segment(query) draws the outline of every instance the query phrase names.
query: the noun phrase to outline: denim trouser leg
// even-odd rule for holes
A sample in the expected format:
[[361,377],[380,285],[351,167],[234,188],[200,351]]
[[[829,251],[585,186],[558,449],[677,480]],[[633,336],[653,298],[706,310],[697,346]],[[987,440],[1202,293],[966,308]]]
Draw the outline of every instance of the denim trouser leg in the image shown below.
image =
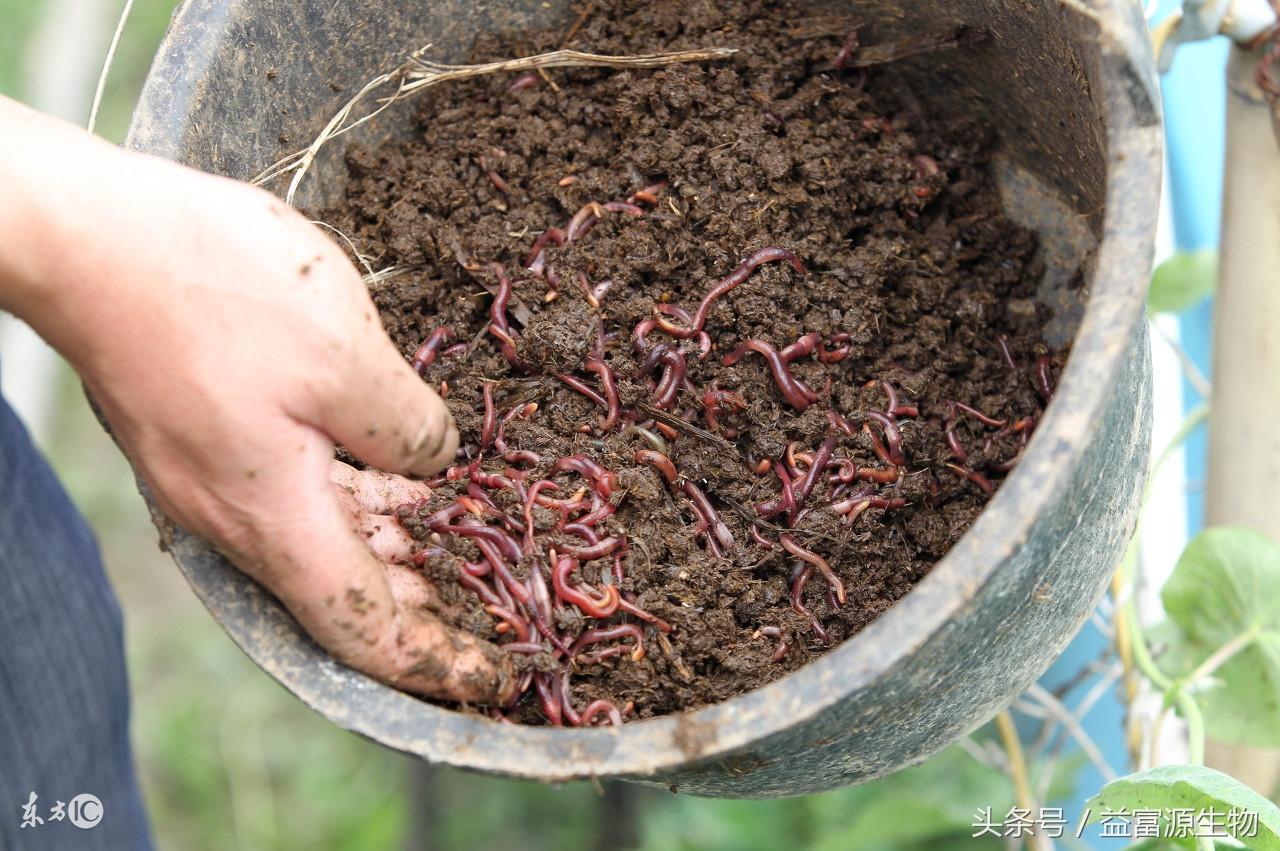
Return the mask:
[[[124,659],[120,609],[103,571],[95,539],[10,408],[0,398],[0,849],[108,849],[122,851],[151,848],[146,818],[135,776],[128,736],[129,698]],[[30,813],[44,820],[42,824],[21,827],[32,792],[37,796]],[[59,800],[66,816],[58,821],[51,817]],[[100,810],[89,799],[74,800],[84,793],[101,800]]]

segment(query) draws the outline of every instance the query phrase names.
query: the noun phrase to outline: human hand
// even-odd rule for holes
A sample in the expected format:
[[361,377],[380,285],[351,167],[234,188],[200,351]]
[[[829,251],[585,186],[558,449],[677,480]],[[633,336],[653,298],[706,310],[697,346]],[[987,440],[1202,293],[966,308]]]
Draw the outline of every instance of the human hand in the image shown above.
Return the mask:
[[356,470],[333,462],[334,442],[378,469],[427,476],[443,468],[455,455],[459,438],[445,404],[416,374],[384,333],[362,280],[343,254],[300,215],[270,195],[237,183],[110,147],[68,126],[0,101],[0,193],[18,198],[18,214],[0,212],[0,231],[15,236],[0,248],[0,305],[25,318],[73,364],[166,516],[212,543],[236,565],[275,593],[312,637],[341,661],[388,683],[422,694],[480,704],[502,703],[515,689],[508,662],[494,646],[446,627],[429,611],[435,600],[432,586],[404,566],[410,542],[390,513],[396,505],[426,497],[426,486],[397,476]]

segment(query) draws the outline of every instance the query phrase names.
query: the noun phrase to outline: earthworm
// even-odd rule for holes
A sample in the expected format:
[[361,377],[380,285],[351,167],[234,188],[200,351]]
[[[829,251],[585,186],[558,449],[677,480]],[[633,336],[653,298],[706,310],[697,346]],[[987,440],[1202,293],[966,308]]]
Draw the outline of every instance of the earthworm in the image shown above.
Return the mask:
[[852,354],[852,347],[849,343],[852,336],[844,331],[831,335],[831,342],[841,344],[836,348],[828,351],[826,342],[820,341],[817,345],[817,357],[820,362],[826,364],[836,363],[844,360]]
[[411,359],[411,365],[421,376],[426,370],[435,360],[441,347],[453,337],[452,330],[446,325],[435,329],[419,347]]
[[803,603],[803,591],[814,569],[812,565],[799,562],[802,567],[795,575],[791,583],[791,591],[792,607],[795,612],[809,619],[814,631],[825,644],[831,644],[830,637],[818,619]]
[[948,404],[953,404],[957,409],[974,417],[984,424],[996,428],[1004,427],[1008,421],[991,417],[973,407],[961,402],[952,402],[948,399]]
[[1016,370],[1016,364],[1011,353],[1006,336],[1002,334],[997,336],[996,341],[1002,356],[1005,361],[1010,368]]
[[980,488],[986,495],[990,496],[994,490],[993,486],[988,478],[981,473],[949,462],[946,467],[961,477],[971,482]]
[[527,418],[537,412],[538,404],[533,402],[515,406],[504,415],[498,423],[494,437],[494,444],[499,452],[507,452],[508,448],[505,439],[505,429],[512,420],[518,418]]
[[804,476],[797,482],[794,488],[794,496],[796,507],[793,513],[801,507],[816,483],[819,477],[827,467],[829,461],[834,452],[838,439],[834,429],[830,429],[828,434],[820,446]]
[[592,307],[598,308],[611,288],[616,284],[616,279],[607,279],[598,283],[590,290],[588,300]]
[[637,203],[641,202],[653,205],[658,204],[658,196],[667,187],[667,181],[663,180],[635,192],[627,200],[631,203]]
[[649,465],[655,467],[669,484],[673,484],[677,481],[678,475],[676,468],[668,456],[655,450],[639,450],[632,456],[636,463]]
[[611,201],[603,204],[603,209],[608,212],[618,212],[637,217],[644,215],[644,210],[631,201]]
[[785,533],[780,536],[779,541],[783,549],[800,559],[818,568],[835,592],[836,598],[842,606],[846,601],[845,590],[842,582],[826,560],[819,555],[798,544],[790,533]]
[[1036,388],[1046,405],[1050,402],[1054,394],[1051,371],[1051,363],[1048,355],[1042,355],[1037,359],[1035,366]]
[[655,451],[665,454],[668,448],[667,441],[660,435],[648,429],[633,423],[626,426],[622,431],[623,434],[634,434],[642,439]]
[[802,336],[779,352],[779,356],[783,363],[789,364],[795,360],[812,354],[821,341],[821,337],[816,333],[809,333]]
[[533,682],[545,715],[550,723],[554,726],[562,726],[562,718],[561,701],[554,687],[550,674],[542,671],[535,673]]
[[503,650],[510,652],[533,655],[547,651],[547,647],[539,643],[531,641],[513,641],[500,645]]
[[920,415],[917,407],[900,405],[896,389],[892,384],[882,379],[878,382],[887,399],[886,406],[886,413],[892,416],[917,417]]
[[619,396],[613,371],[602,359],[590,355],[586,360],[584,365],[586,370],[598,376],[600,381],[606,406],[606,414],[600,423],[600,428],[607,431],[613,429],[620,419],[621,411]]
[[608,618],[617,610],[620,600],[619,592],[615,586],[605,586],[602,599],[595,599],[569,585],[568,580],[569,574],[578,567],[578,561],[569,555],[559,556],[552,550],[552,563],[551,580],[552,588],[559,599],[576,606],[590,617],[598,619]]
[[575,472],[592,481],[595,489],[600,496],[607,500],[617,485],[617,478],[616,474],[602,467],[590,459],[580,455],[576,455],[559,459],[552,468],[552,474],[567,471]]
[[790,648],[785,639],[784,634],[781,628],[774,626],[764,626],[756,630],[756,636],[760,636],[779,639],[779,642],[771,658],[771,662],[777,662],[784,658]]
[[858,29],[854,28],[851,32],[837,53],[833,61],[833,66],[836,71],[842,71],[847,63],[860,46],[860,42]]
[[855,430],[851,424],[844,417],[834,410],[828,410],[827,415],[829,423],[837,428],[845,434],[851,437],[855,435]]
[[682,484],[682,489],[690,500],[695,510],[699,515],[707,531],[708,541],[713,541],[719,544],[725,550],[731,550],[734,546],[735,542],[731,532],[705,494],[697,485],[687,480]]
[[509,609],[493,604],[484,606],[485,611],[492,616],[500,618],[504,622],[515,632],[517,642],[528,642],[531,636],[530,625],[527,620]]
[[700,359],[705,359],[712,347],[712,342],[708,333],[704,330],[699,329],[691,333],[686,333],[688,329],[669,320],[669,316],[688,325],[693,321],[688,311],[681,307],[673,304],[660,303],[654,306],[654,321],[663,331],[679,339],[698,339]]
[[482,394],[484,409],[480,445],[482,450],[487,449],[492,443],[496,427],[496,415],[492,391],[492,382],[485,381],[482,385]]
[[477,594],[486,605],[501,605],[503,601],[482,579],[464,571],[459,573],[457,579],[460,584]]
[[585,235],[604,214],[604,208],[598,202],[590,202],[577,211],[570,220],[564,231],[566,242],[572,242]]
[[799,275],[804,276],[807,272],[803,262],[793,253],[782,248],[768,247],[756,251],[743,260],[736,269],[715,285],[704,297],[694,315],[690,329],[682,329],[682,334],[687,331],[692,331],[685,338],[691,337],[704,326],[709,310],[716,300],[747,280],[757,267],[765,263],[782,261],[789,263]]
[[597,391],[581,379],[568,373],[560,373],[555,376],[572,389],[581,393],[600,406],[607,409],[610,407],[608,401]]
[[637,371],[638,375],[651,373],[660,363],[664,368],[663,376],[655,392],[653,404],[658,408],[666,410],[674,403],[687,375],[687,366],[685,358],[681,352],[666,344],[659,344],[652,349]]
[[902,452],[902,435],[895,421],[889,416],[877,411],[866,411],[865,416],[877,422],[883,429],[889,462],[898,466],[905,466],[906,460]]
[[[587,544],[592,545],[597,544],[601,539],[600,534],[593,528],[584,524],[575,522],[566,524],[561,528],[565,533],[575,535],[583,539]],[[575,557],[582,559],[581,555],[574,553]]]
[[598,699],[587,706],[580,715],[578,723],[582,726],[590,726],[595,718],[600,714],[604,714],[612,726],[619,726],[623,723],[621,713],[615,704],[605,699]]
[[524,552],[533,552],[534,546],[535,525],[533,517],[533,508],[537,501],[538,497],[543,490],[558,490],[558,486],[554,481],[543,479],[532,484],[527,491],[523,509],[523,513],[526,528],[524,542]]
[[741,412],[745,410],[747,406],[746,400],[739,393],[720,389],[714,383],[704,393],[701,398],[708,424],[712,430],[721,432],[730,438],[737,435],[736,429],[723,429],[719,422],[719,417],[727,411]]
[[779,353],[770,343],[757,339],[752,339],[741,344],[732,352],[724,357],[722,361],[724,365],[731,366],[738,362],[749,350],[761,355],[767,362],[775,382],[787,403],[800,412],[804,411],[819,397],[790,373],[788,366],[782,359]]
[[632,661],[640,661],[645,655],[642,630],[634,624],[621,624],[616,626],[587,629],[569,648],[569,658],[576,656],[581,649],[594,644],[629,637],[633,639],[635,645],[631,655]]
[[784,514],[790,517],[796,512],[796,502],[792,479],[783,462],[775,462],[773,466],[775,474],[779,477],[782,487],[780,498],[756,506],[757,513],[766,518]]
[[481,524],[473,525],[469,524],[459,525],[469,518],[464,518],[459,524],[440,524],[432,527],[434,531],[444,534],[452,534],[464,537],[477,538],[487,542],[496,547],[503,557],[512,561],[519,561],[523,554],[523,550],[517,542],[506,533],[499,529]]
[[641,608],[623,597],[619,598],[619,608],[651,624],[660,631],[666,634],[670,634],[673,630],[672,626],[664,620]]
[[590,561],[610,555],[626,542],[622,537],[611,536],[580,547],[564,544],[559,545],[560,550],[582,562]]
[[529,450],[508,450],[501,455],[502,459],[510,464],[526,464],[531,466],[535,466],[542,462],[539,454]]
[[773,550],[775,545],[763,537],[753,522],[749,527],[749,532],[756,543],[766,550]]
[[966,462],[968,457],[967,451],[959,440],[954,430],[958,416],[955,403],[948,400],[949,415],[945,423],[945,435],[948,446],[954,458],[961,463]]
[[505,200],[510,202],[511,192],[510,187],[504,179],[494,170],[489,168],[485,156],[478,156],[477,163],[483,171],[484,169],[489,180],[498,192],[503,195]]
[[558,246],[563,246],[566,241],[566,234],[562,229],[553,226],[546,229],[535,241],[529,253],[525,259],[524,266],[535,274],[542,274],[545,264],[544,251],[549,244],[554,243]]
[[518,76],[508,87],[508,92],[512,92],[531,88],[539,85],[540,81],[539,77],[536,73],[531,72]]

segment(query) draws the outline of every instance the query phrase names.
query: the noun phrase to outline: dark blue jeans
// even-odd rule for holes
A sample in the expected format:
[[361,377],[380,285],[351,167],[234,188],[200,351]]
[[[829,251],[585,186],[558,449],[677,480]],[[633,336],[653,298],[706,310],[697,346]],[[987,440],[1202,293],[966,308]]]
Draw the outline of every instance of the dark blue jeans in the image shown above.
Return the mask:
[[152,847],[129,746],[129,697],[124,658],[121,611],[105,576],[94,536],[36,449],[12,410],[0,398],[0,850],[19,851],[30,849],[107,849],[119,851]]

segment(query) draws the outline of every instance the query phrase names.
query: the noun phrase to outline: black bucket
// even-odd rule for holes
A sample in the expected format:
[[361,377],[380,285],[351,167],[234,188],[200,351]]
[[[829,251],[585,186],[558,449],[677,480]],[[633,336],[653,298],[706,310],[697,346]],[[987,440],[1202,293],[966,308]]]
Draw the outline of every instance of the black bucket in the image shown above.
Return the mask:
[[[200,541],[158,519],[180,568],[211,612],[249,656],[305,702],[342,727],[427,760],[504,775],[557,781],[586,777],[620,777],[702,795],[760,797],[809,793],[870,779],[924,759],[985,721],[1033,682],[1070,641],[1100,598],[1132,528],[1150,445],[1150,382],[1144,304],[1160,185],[1160,114],[1144,22],[1137,0],[865,0],[817,5],[862,19],[864,44],[965,27],[986,37],[959,49],[905,59],[894,66],[933,107],[981,115],[1002,139],[998,170],[1010,217],[1038,231],[1047,270],[1037,297],[1055,311],[1045,339],[1075,345],[1054,397],[1022,460],[966,535],[915,589],[869,627],[809,665],[761,689],[704,709],[600,730],[506,725],[442,708],[388,688],[335,662],[305,636],[281,605]],[[566,0],[388,2],[369,0],[189,0],[180,8],[145,86],[127,144],[212,172],[245,180],[320,132],[351,93],[422,45],[432,44],[432,59],[465,62],[477,32],[573,20]],[[341,192],[340,152],[352,139],[366,143],[410,131],[412,108],[393,109],[324,150],[297,200],[318,208]]]

